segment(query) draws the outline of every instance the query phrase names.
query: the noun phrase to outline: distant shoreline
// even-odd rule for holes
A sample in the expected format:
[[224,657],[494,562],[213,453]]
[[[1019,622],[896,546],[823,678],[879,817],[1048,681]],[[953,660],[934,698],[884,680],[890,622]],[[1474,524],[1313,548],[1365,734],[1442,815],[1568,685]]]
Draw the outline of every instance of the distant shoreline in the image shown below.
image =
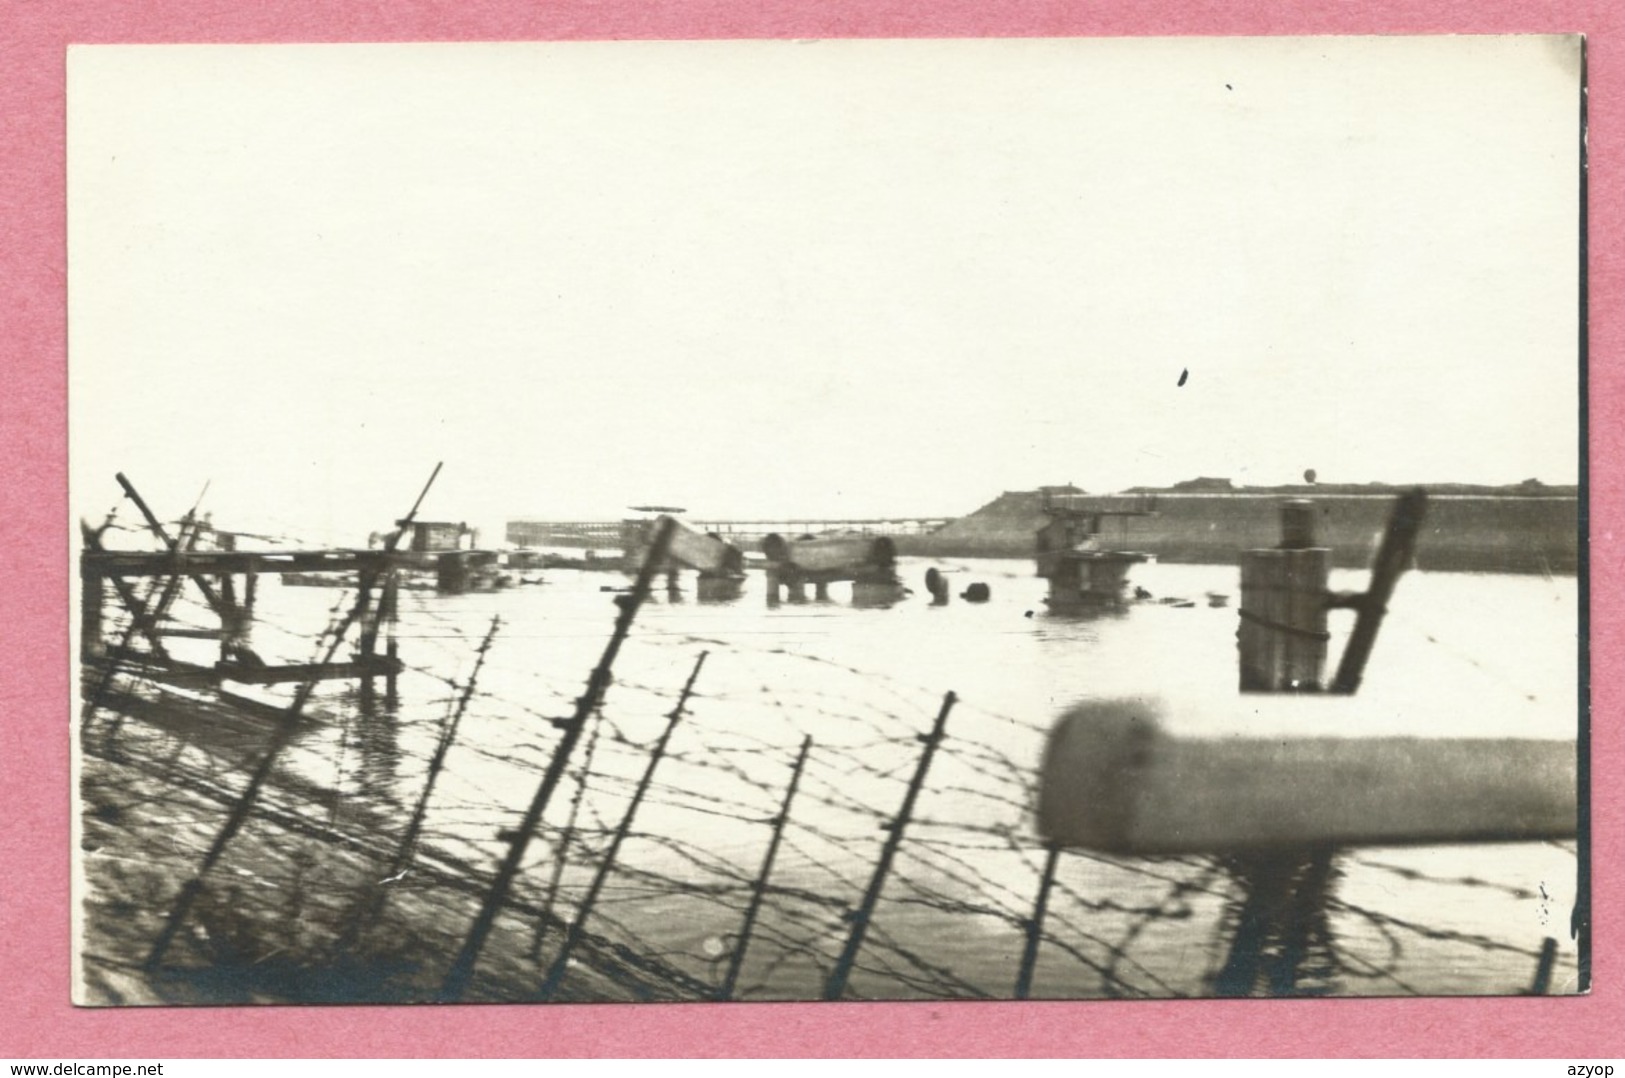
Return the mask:
[[[1070,495],[1068,501],[1081,509],[1097,503],[1104,511],[1133,505],[1150,510],[1150,516],[1103,517],[1102,546],[1139,551],[1173,563],[1233,563],[1243,550],[1276,545],[1279,539],[1279,505],[1289,498],[1307,498],[1320,509],[1319,543],[1333,550],[1333,565],[1350,568],[1368,566],[1388,516],[1395,491],[1358,488],[1328,491],[1309,486],[1202,493],[1187,491],[1133,491],[1126,495]],[[1432,494],[1416,557],[1416,568],[1449,571],[1576,574],[1580,547],[1578,493],[1544,487],[1538,492],[1480,494],[1448,486]],[[898,551],[907,555],[945,557],[1031,557],[1035,533],[1048,519],[1043,510],[1044,492],[1008,492],[974,512],[926,536],[898,537]]]
[[[1043,508],[1046,497],[1061,495],[1077,507],[1097,506],[1107,512],[1132,506],[1148,510],[1146,516],[1105,516],[1102,545],[1147,553],[1167,563],[1233,564],[1242,550],[1275,545],[1279,537],[1279,504],[1289,498],[1308,498],[1321,508],[1320,543],[1332,549],[1334,566],[1352,568],[1368,566],[1394,497],[1407,487],[1380,485],[1300,485],[1262,488],[1231,488],[1221,480],[1200,480],[1166,489],[1135,488],[1119,494],[1089,495],[1068,486],[1006,492],[976,510],[924,533],[888,532],[902,556],[973,558],[1032,558],[1036,533],[1048,520]],[[1574,575],[1580,560],[1580,502],[1578,488],[1529,483],[1506,487],[1479,487],[1462,484],[1429,485],[1430,509],[1417,551],[1416,566],[1425,570]],[[516,520],[507,523],[507,541],[521,545],[555,545],[608,551],[617,548],[618,522],[602,522],[602,530],[589,537],[550,534],[548,521]],[[742,532],[732,539],[753,553],[760,537]],[[818,522],[802,521],[796,525],[815,529]]]

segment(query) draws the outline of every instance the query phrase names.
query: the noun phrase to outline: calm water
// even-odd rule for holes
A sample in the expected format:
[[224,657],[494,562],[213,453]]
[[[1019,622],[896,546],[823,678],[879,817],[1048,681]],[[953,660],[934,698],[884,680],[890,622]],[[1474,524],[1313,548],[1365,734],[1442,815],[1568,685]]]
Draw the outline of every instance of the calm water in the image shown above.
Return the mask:
[[[730,954],[803,735],[815,741],[740,985],[751,998],[816,996],[874,863],[945,691],[959,695],[851,984],[855,993],[878,996],[1010,994],[1044,857],[1030,828],[1034,773],[1049,724],[1078,698],[1152,694],[1166,700],[1171,725],[1185,733],[1220,733],[1234,721],[1235,649],[1237,574],[1233,568],[1150,564],[1131,577],[1155,596],[1196,600],[1188,609],[1147,600],[1105,617],[1049,616],[1029,561],[903,561],[900,574],[916,593],[890,609],[853,609],[839,583],[832,602],[766,606],[760,573],[733,603],[696,603],[691,575],[676,602],[658,589],[623,649],[599,724],[573,756],[573,778],[554,797],[523,877],[528,894],[570,917],[601,850],[698,655],[709,652],[692,699],[589,924],[715,984]],[[544,584],[464,597],[403,592],[400,656],[411,666],[394,720],[324,728],[301,741],[293,758],[314,780],[339,783],[373,805],[410,807],[422,785],[425,763],[494,616],[501,621],[431,807],[429,842],[488,865],[505,849],[497,834],[524,810],[558,737],[547,718],[568,715],[612,628],[611,574],[550,571]],[[1572,844],[1353,851],[1340,856],[1328,918],[1337,958],[1323,974],[1326,991],[1512,993],[1528,986],[1542,937],[1561,940],[1554,990],[1572,989],[1573,947],[1566,934],[1576,871]],[[1575,579],[1414,572],[1400,581],[1359,701],[1369,724],[1442,735],[1572,737],[1576,726]],[[1063,857],[1033,987],[1034,995],[1202,994],[1225,954],[1237,891],[1226,872],[1202,859],[1131,860],[1073,853]],[[266,585],[254,642],[266,659],[305,660],[340,591]],[[932,564],[949,574],[956,595],[972,580],[991,585],[991,602],[930,607],[922,580]],[[1333,588],[1363,589],[1365,573],[1337,573]],[[352,700],[329,694],[328,711],[350,715]],[[1205,593],[1226,593],[1233,608],[1209,608]],[[1334,631],[1347,632],[1353,615],[1334,613]],[[1305,727],[1344,720],[1306,714]]]

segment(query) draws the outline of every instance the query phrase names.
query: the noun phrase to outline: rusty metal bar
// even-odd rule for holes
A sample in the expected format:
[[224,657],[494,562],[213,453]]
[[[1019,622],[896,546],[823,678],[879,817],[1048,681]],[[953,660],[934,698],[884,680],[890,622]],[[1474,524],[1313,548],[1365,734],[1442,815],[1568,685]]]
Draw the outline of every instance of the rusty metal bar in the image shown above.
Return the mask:
[[512,887],[529,844],[592,711],[598,706],[608,687],[613,663],[649,590],[652,577],[665,558],[672,528],[668,522],[658,530],[630,593],[615,596],[619,611],[612,635],[599,662],[589,676],[586,689],[577,700],[574,716],[561,722],[563,733],[541,782],[512,839],[510,846],[462,947],[442,983],[440,998],[451,1001],[460,999],[466,990],[483,946]]
[[573,951],[580,938],[603,885],[612,869],[620,847],[629,833],[638,810],[659,764],[664,757],[669,741],[684,713],[696,680],[709,653],[701,652],[655,745],[625,812],[600,860],[598,867],[576,914],[566,931],[565,937],[544,979],[540,994],[544,1000],[552,997],[564,977]]
[[946,694],[930,734],[917,735],[924,748],[898,815],[887,827],[889,833],[869,884],[858,909],[851,916],[853,926],[847,941],[825,986],[824,1000],[838,999],[843,994],[891,866],[937,747],[943,738],[946,721],[957,699],[953,691]]
[[1025,922],[1026,942],[1013,997],[1017,1000],[1028,1000],[1043,932],[1043,926],[1047,911],[1048,899],[1053,883],[1061,848],[1058,844],[1051,843],[1046,845],[1047,853],[1032,917]]
[[717,1000],[726,1001],[732,998],[759,911],[764,899],[769,879],[790,811],[813,740],[809,735],[804,738],[798,755],[794,763],[788,788],[778,814],[771,820],[773,831],[761,868],[753,884],[752,894],[723,983],[716,996]]

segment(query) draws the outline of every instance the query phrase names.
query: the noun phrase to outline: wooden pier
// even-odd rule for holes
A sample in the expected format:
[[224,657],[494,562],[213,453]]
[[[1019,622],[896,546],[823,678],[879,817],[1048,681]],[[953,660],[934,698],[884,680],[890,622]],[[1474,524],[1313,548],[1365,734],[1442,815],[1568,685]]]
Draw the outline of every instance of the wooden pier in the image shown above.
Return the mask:
[[[124,475],[115,477],[163,549],[154,550],[113,550],[101,541],[105,530],[82,525],[81,582],[81,656],[87,666],[101,671],[87,697],[87,708],[95,709],[119,665],[138,664],[159,679],[186,685],[313,683],[333,679],[360,679],[364,695],[371,698],[376,678],[385,678],[386,700],[395,700],[400,664],[395,630],[401,569],[418,567],[425,555],[395,549],[402,534],[411,529],[412,517],[406,518],[381,549],[238,550],[235,535],[216,530],[189,511],[173,537]],[[260,576],[289,574],[326,575],[355,579],[359,597],[351,620],[359,627],[354,654],[348,660],[267,665],[250,646]],[[217,628],[174,624],[169,614],[175,600],[188,584],[196,589],[219,622]],[[176,639],[217,640],[219,658],[212,665],[181,660],[170,655],[167,641]],[[117,641],[107,639],[105,611],[110,591],[128,615],[127,626]],[[150,581],[143,595],[135,585]],[[138,636],[146,647],[132,647]]]

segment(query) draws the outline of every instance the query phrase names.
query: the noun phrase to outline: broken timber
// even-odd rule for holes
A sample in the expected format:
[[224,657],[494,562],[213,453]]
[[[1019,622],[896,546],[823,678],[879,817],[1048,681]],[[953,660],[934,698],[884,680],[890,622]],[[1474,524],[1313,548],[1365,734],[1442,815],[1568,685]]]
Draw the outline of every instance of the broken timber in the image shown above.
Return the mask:
[[[355,573],[384,582],[383,612],[386,618],[393,601],[394,572],[408,555],[382,550],[329,550],[286,552],[229,550],[133,552],[87,549],[80,562],[84,592],[98,594],[104,579],[119,583],[130,577],[218,579],[227,581],[239,573],[252,582],[258,575],[300,572]],[[151,652],[137,652],[122,646],[105,648],[110,658],[147,663],[159,669],[167,680],[218,685],[221,680],[260,685],[300,682],[308,680],[396,678],[403,666],[395,655],[377,656],[369,645],[376,639],[376,629],[364,633],[362,652],[352,661],[282,665],[266,665],[225,658],[211,666],[176,661],[156,648]],[[144,626],[150,638],[179,637],[233,641],[244,635],[249,615],[248,606],[227,605],[217,592],[216,609],[223,611],[221,628],[166,627],[160,622]],[[100,628],[86,621],[87,639]]]

